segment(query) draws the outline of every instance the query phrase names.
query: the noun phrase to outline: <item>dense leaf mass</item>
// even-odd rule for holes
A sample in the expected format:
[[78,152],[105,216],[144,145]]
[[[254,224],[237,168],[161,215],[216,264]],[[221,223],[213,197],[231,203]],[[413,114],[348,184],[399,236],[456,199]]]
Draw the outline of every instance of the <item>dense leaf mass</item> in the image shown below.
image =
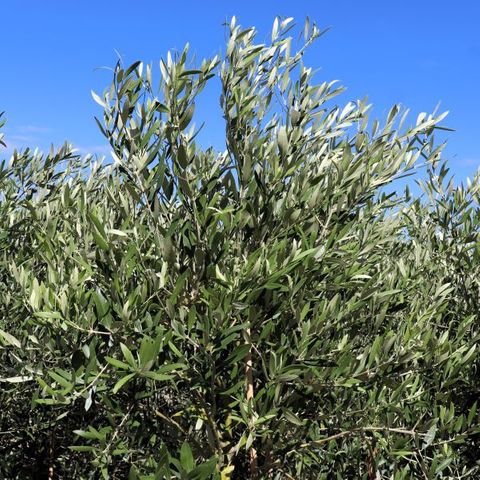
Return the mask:
[[[111,148],[111,163],[77,155],[68,145],[46,154],[25,149],[0,164],[0,478],[10,479],[43,478],[56,479],[342,479],[479,478],[478,453],[480,446],[477,406],[479,394],[479,178],[458,187],[452,182],[433,137],[444,115],[421,114],[409,127],[405,111],[395,105],[384,121],[371,121],[366,100],[336,106],[334,97],[342,91],[335,82],[314,84],[312,70],[303,64],[304,51],[321,32],[307,21],[298,51],[289,35],[292,19],[276,19],[268,44],[255,43],[255,29],[242,29],[233,19],[227,27],[228,41],[223,57],[192,64],[187,48],[162,60],[157,84],[150,64],[116,65],[111,86],[94,98],[104,109],[97,122]],[[221,86],[220,102],[225,121],[225,152],[199,144],[194,120],[197,96],[212,78]],[[398,178],[417,174],[420,194],[398,193]]]

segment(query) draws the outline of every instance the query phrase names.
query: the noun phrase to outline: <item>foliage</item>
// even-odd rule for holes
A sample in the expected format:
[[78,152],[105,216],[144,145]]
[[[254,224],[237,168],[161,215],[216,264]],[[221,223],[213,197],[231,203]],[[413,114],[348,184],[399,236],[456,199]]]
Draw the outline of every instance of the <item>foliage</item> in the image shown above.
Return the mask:
[[[113,164],[78,156],[68,144],[45,155],[31,150],[16,151],[0,168],[0,477],[5,478],[203,479],[254,478],[337,479],[478,478],[479,322],[479,179],[456,187],[441,159],[442,145],[434,146],[434,134],[445,115],[420,115],[413,126],[406,128],[406,112],[394,105],[384,122],[370,120],[367,100],[336,106],[331,100],[343,90],[333,82],[315,85],[312,70],[303,65],[303,52],[321,33],[307,21],[302,46],[295,52],[289,35],[292,19],[274,20],[271,42],[256,44],[254,29],[243,29],[232,19],[224,59],[204,60],[198,68],[189,61],[188,47],[160,62],[161,81],[155,85],[151,65],[115,66],[112,85],[94,99],[103,107],[103,118],[96,121],[111,146]],[[226,149],[223,153],[198,144],[193,119],[198,95],[212,78],[220,78]],[[393,181],[424,168],[423,194],[396,193]]]

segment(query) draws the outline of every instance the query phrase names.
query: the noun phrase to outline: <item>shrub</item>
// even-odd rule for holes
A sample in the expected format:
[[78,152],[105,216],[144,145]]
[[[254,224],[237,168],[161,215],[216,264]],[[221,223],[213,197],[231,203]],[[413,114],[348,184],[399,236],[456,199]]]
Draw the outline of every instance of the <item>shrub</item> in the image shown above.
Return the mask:
[[[187,49],[160,62],[161,80],[154,84],[151,66],[116,64],[111,86],[94,98],[103,108],[103,119],[97,121],[111,148],[112,164],[77,155],[68,144],[45,155],[28,149],[16,152],[0,169],[0,353],[1,363],[0,470],[2,478],[206,479],[211,478],[340,479],[477,478],[479,439],[477,400],[479,393],[478,358],[479,264],[479,179],[454,187],[433,136],[445,114],[422,115],[407,129],[405,111],[394,105],[384,122],[371,121],[366,100],[336,106],[331,100],[343,90],[333,82],[315,85],[312,70],[302,64],[303,51],[321,34],[315,25],[305,24],[305,42],[293,52],[290,19],[274,21],[271,43],[256,44],[254,29],[243,29],[231,20],[225,55],[193,66]],[[222,152],[199,145],[193,120],[197,96],[213,77],[220,78],[226,149]],[[422,195],[413,198],[407,189],[398,194],[394,181],[422,170]]]

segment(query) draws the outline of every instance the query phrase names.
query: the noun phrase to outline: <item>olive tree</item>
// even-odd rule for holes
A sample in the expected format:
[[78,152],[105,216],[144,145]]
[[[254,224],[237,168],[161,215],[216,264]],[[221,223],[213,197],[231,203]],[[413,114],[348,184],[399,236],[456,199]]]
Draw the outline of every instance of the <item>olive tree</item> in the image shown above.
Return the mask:
[[[313,70],[303,63],[304,52],[322,32],[307,20],[302,43],[297,47],[290,36],[293,20],[276,18],[268,43],[257,43],[255,28],[244,29],[231,19],[225,52],[195,65],[187,47],[162,59],[157,80],[152,65],[116,63],[111,85],[94,98],[104,111],[96,121],[111,148],[111,161],[79,156],[68,144],[45,155],[28,149],[16,152],[0,169],[0,356],[1,360],[0,471],[5,478],[41,478],[179,479],[337,479],[476,478],[479,472],[478,379],[479,241],[479,179],[456,187],[441,157],[443,144],[436,145],[433,136],[445,114],[420,114],[412,125],[401,106],[394,106],[383,121],[372,120],[367,100],[335,104],[343,89],[334,82],[315,83]],[[220,102],[225,122],[225,151],[219,151],[198,141],[196,101],[212,78],[220,79]],[[409,191],[398,191],[398,179],[417,174],[424,193],[413,198]]]

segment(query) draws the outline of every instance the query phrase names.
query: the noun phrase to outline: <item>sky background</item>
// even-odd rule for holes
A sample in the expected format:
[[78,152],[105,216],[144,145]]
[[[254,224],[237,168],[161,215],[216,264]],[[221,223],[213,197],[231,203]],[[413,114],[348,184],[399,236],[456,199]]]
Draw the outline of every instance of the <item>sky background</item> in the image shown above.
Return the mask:
[[[371,0],[333,1],[314,0],[276,1],[141,1],[42,1],[3,0],[0,13],[2,74],[0,81],[0,111],[5,111],[8,122],[4,130],[9,148],[0,157],[8,157],[13,149],[27,146],[48,149],[51,143],[58,145],[67,139],[84,153],[108,154],[108,149],[93,119],[102,110],[91,98],[91,89],[100,92],[110,83],[111,73],[98,67],[115,65],[118,51],[127,65],[138,60],[153,62],[155,78],[160,78],[158,63],[169,49],[182,49],[187,41],[199,59],[220,53],[224,47],[225,30],[222,24],[234,14],[241,25],[258,27],[258,41],[268,41],[275,16],[294,17],[301,28],[307,15],[322,29],[330,26],[330,31],[312,46],[306,58],[306,65],[321,69],[315,78],[319,81],[338,79],[348,89],[337,102],[345,103],[368,95],[375,117],[384,118],[392,104],[399,103],[411,109],[410,119],[413,124],[419,112],[431,112],[440,101],[440,111],[451,111],[444,124],[457,130],[449,135],[445,156],[458,181],[471,177],[480,165],[480,36],[480,2],[475,0],[375,1]],[[201,141],[221,149],[224,127],[218,105],[219,91],[214,83],[204,93],[198,108],[198,119],[207,121]]]

